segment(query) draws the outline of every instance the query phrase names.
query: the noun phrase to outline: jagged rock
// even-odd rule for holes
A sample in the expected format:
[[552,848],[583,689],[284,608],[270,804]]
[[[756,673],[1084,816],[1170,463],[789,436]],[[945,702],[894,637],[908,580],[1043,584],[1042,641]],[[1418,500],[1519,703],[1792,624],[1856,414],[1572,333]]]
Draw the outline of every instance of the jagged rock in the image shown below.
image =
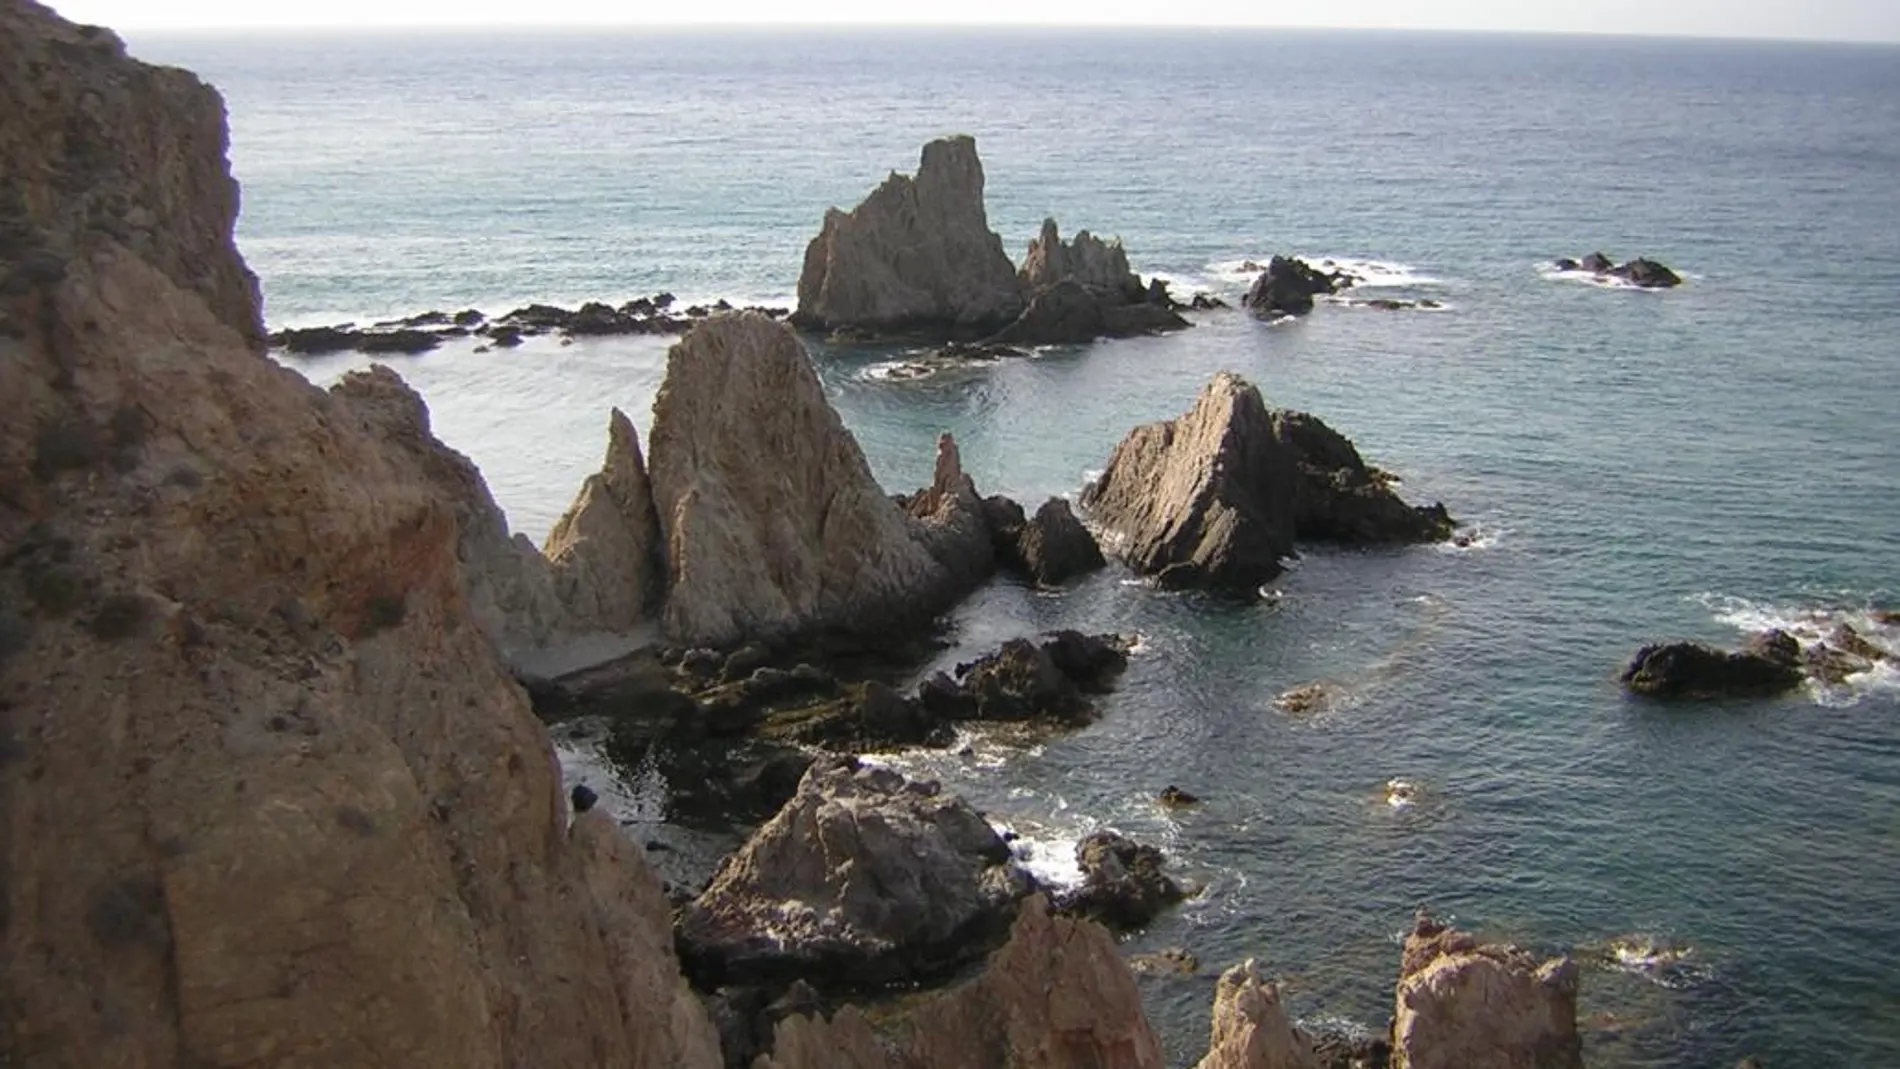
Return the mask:
[[821,761],[806,774],[793,798],[732,857],[680,918],[679,933],[689,969],[707,987],[732,976],[802,978],[824,990],[862,989],[942,974],[979,956],[1006,928],[1032,882],[1010,859],[1009,849],[977,812],[931,783],[913,783],[891,770],[863,766],[847,758]]
[[1606,274],[1614,268],[1614,262],[1600,251],[1584,256],[1579,265],[1582,270],[1597,274]]
[[[599,810],[570,827],[548,737],[465,608],[455,504],[350,406],[262,355],[256,295],[231,239],[235,204],[219,97],[187,72],[135,64],[109,31],[72,26],[36,3],[0,0],[0,276],[29,284],[0,296],[13,331],[0,338],[0,603],[28,614],[29,630],[0,666],[0,812],[1,924],[0,1059],[17,1065],[170,1067],[248,1064],[715,1068],[721,1053],[672,959],[669,911],[642,859]],[[56,275],[30,266],[39,250],[54,250],[64,266]]]
[[1213,1012],[1208,1054],[1198,1063],[1197,1069],[1320,1069],[1309,1037],[1293,1026],[1281,1004],[1277,985],[1262,980],[1252,959],[1228,970],[1220,978]]
[[628,418],[617,408],[610,411],[608,447],[601,471],[586,478],[576,499],[549,534],[542,552],[551,565],[555,594],[567,608],[603,630],[630,631],[645,622],[658,594],[660,535],[651,489],[637,434]]
[[989,227],[983,199],[984,175],[973,138],[958,135],[926,144],[915,179],[894,172],[861,204],[850,212],[828,210],[821,232],[808,246],[798,286],[798,307],[793,319],[800,328],[821,331],[851,328],[880,333],[923,331],[966,337],[984,337],[1014,320],[1025,307],[1016,274],[999,238]]
[[1334,294],[1354,284],[1352,277],[1342,272],[1324,272],[1297,258],[1274,256],[1250,288],[1245,300],[1247,307],[1260,317],[1278,317],[1304,315],[1313,309],[1315,296]]
[[1116,635],[1090,636],[1074,631],[1054,632],[1040,643],[1022,638],[1006,641],[997,652],[957,666],[955,681],[942,673],[924,683],[919,698],[930,713],[948,720],[1024,721],[1038,718],[1082,722],[1094,717],[1094,708],[1086,695],[1105,693],[1127,664],[1127,644]]
[[962,468],[959,449],[951,435],[944,433],[939,438],[932,485],[907,498],[904,512],[917,522],[912,528],[942,569],[941,585],[960,594],[978,587],[996,570],[994,540],[984,502]]
[[1085,877],[1080,885],[1062,896],[1059,903],[1064,912],[1089,918],[1116,930],[1132,930],[1144,927],[1168,907],[1178,903],[1186,896],[1182,888],[1163,871],[1167,860],[1158,848],[1138,843],[1112,831],[1096,831],[1085,837],[1076,847],[1076,860]]
[[777,1024],[772,1052],[755,1062],[752,1069],[1161,1069],[1166,1063],[1142,1009],[1138,987],[1109,935],[1095,924],[1052,916],[1039,895],[1024,903],[1004,947],[991,956],[981,976],[962,985],[912,1001],[899,1011],[881,1013],[878,1029],[858,1007],[848,1005],[831,1017],[793,1016]]
[[983,511],[994,541],[996,559],[1003,566],[1045,586],[1059,586],[1070,579],[1104,567],[1106,562],[1093,536],[1079,520],[1066,499],[1051,497],[1039,508],[1033,522],[1026,517],[1020,504],[1000,495],[984,500]]
[[1585,256],[1581,261],[1560,258],[1555,265],[1561,271],[1584,271],[1603,277],[1619,278],[1641,288],[1671,288],[1681,285],[1682,279],[1677,273],[1665,265],[1652,259],[1640,257],[1619,265],[1600,251]]
[[1568,956],[1543,962],[1513,946],[1480,944],[1474,936],[1448,928],[1422,915],[1405,943],[1397,991],[1392,1069],[1581,1069],[1583,1063],[1575,1013],[1581,970]]
[[1351,443],[1308,414],[1268,410],[1256,387],[1230,372],[1221,372],[1203,389],[1192,408],[1179,419],[1139,426],[1116,447],[1102,476],[1085,489],[1081,502],[1102,528],[1118,555],[1138,572],[1165,586],[1251,592],[1283,571],[1283,560],[1294,554],[1296,538],[1359,544],[1400,543],[1437,540],[1450,536],[1453,524],[1442,506],[1409,507],[1359,457]]
[[1649,645],[1639,650],[1621,676],[1622,683],[1630,692],[1656,698],[1699,698],[1772,695],[1794,688],[1802,681],[1799,644],[1784,632],[1770,631],[1753,637],[1743,650],[1730,652],[1691,642]]
[[1125,251],[1119,240],[1105,242],[1085,230],[1079,231],[1071,243],[1061,241],[1056,219],[1046,218],[1036,239],[1031,242],[1019,272],[1025,291],[1038,292],[1065,282],[1073,282],[1116,303],[1135,303],[1145,300],[1145,293],[1139,278],[1130,268]]
[[1120,241],[1104,242],[1085,231],[1078,232],[1072,244],[1062,242],[1054,219],[1046,219],[1039,237],[1031,244],[1019,274],[1029,303],[1018,319],[988,339],[991,344],[1029,345],[1082,344],[1103,337],[1129,337],[1185,329],[1189,324],[1174,312],[1161,281],[1158,299],[1152,299],[1130,267]]
[[981,581],[969,564],[990,553],[988,529],[962,522],[966,508],[981,509],[958,469],[939,473],[956,478],[916,510],[923,519],[908,517],[875,483],[859,446],[829,404],[808,358],[790,329],[754,312],[716,316],[695,327],[669,354],[667,375],[655,402],[648,465],[668,566],[662,628],[669,641],[684,645],[728,646],[744,639],[783,640],[835,630],[874,635],[905,631],[927,621]]
[[1169,808],[1188,808],[1201,804],[1201,799],[1197,796],[1174,785],[1170,784],[1163,789],[1157,796],[1157,801],[1163,806]]

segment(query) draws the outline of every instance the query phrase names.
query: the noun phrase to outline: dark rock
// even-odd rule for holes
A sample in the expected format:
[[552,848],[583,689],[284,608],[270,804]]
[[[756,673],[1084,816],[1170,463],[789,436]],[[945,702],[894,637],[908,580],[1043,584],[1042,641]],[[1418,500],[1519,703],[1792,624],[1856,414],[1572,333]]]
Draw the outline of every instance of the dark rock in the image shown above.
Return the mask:
[[573,313],[557,306],[542,304],[532,304],[512,311],[501,317],[500,323],[521,327],[532,327],[545,330],[564,328],[572,317]]
[[1224,300],[1204,293],[1195,293],[1187,306],[1195,310],[1211,310],[1226,309],[1230,307]]
[[1390,489],[1390,479],[1366,465],[1351,441],[1311,414],[1282,410],[1275,413],[1273,421],[1278,436],[1295,450],[1300,475],[1295,524],[1298,539],[1352,545],[1404,544],[1438,542],[1451,537],[1455,524],[1442,505],[1416,507],[1408,505]]
[[891,770],[864,767],[849,758],[814,764],[789,802],[725,863],[708,888],[682,911],[677,932],[686,970],[703,989],[743,975],[748,981],[803,979],[821,991],[851,991],[930,979],[982,958],[1001,939],[1033,882],[1011,862],[1008,847],[976,811],[932,784],[911,782]]
[[482,312],[474,309],[467,309],[455,314],[453,318],[454,325],[465,328],[474,328],[485,322],[485,317]]
[[1170,295],[1168,283],[1162,278],[1152,278],[1149,283],[1144,298],[1147,303],[1170,309],[1174,309],[1177,305]]
[[269,337],[270,344],[298,355],[322,355],[353,350],[358,336],[356,331],[335,327],[314,327],[316,328],[289,329],[276,332]]
[[1803,675],[1798,665],[1799,645],[1783,632],[1772,631],[1754,637],[1745,649],[1735,652],[1722,651],[1698,643],[1684,642],[1644,646],[1622,674],[1621,681],[1631,693],[1660,698],[1690,698],[1763,696],[1781,693],[1800,684]]
[[1131,955],[1127,960],[1128,967],[1138,975],[1170,975],[1186,977],[1196,975],[1200,970],[1201,964],[1197,956],[1183,948],[1175,947],[1152,953]]
[[583,784],[576,784],[570,792],[571,805],[574,813],[578,814],[590,811],[599,800],[597,792]]
[[1580,269],[1580,265],[1579,261],[1568,258],[1559,258],[1554,265],[1558,271],[1574,272]]
[[1313,310],[1315,296],[1333,294],[1352,285],[1352,277],[1340,272],[1324,272],[1296,258],[1275,256],[1251,286],[1246,298],[1246,304],[1255,314],[1264,318],[1303,315]]
[[759,669],[769,665],[772,658],[769,649],[759,643],[748,643],[728,655],[724,662],[720,678],[726,682],[733,682],[746,678]]
[[1324,1029],[1310,1036],[1318,1069],[1388,1069],[1393,1049],[1387,1038],[1335,1029]]
[[1601,252],[1595,252],[1586,256],[1580,261],[1579,266],[1582,270],[1597,274],[1608,274],[1614,267],[1613,261]]
[[929,687],[923,697],[928,708],[934,696],[946,713],[964,712],[963,718],[998,721],[1019,721],[1048,718],[1078,723],[1093,717],[1094,708],[1084,695],[1104,692],[1126,664],[1126,651],[1113,636],[1088,636],[1065,630],[1039,644],[1023,638],[1006,641],[997,652],[958,666],[956,683],[961,699],[945,703],[940,686]]
[[1032,521],[1020,522],[1021,511],[1018,507],[1014,516],[998,516],[1015,529],[1015,543],[1003,559],[1041,585],[1057,586],[1072,578],[1103,568],[1106,562],[1094,538],[1075,515],[1067,499],[1052,497],[1041,506]]
[[1171,808],[1181,808],[1194,806],[1200,804],[1200,798],[1174,785],[1169,785],[1159,793],[1158,800],[1162,805]]
[[1186,897],[1181,887],[1163,871],[1166,861],[1164,855],[1154,847],[1138,844],[1112,831],[1100,831],[1089,834],[1077,846],[1076,857],[1085,879],[1079,887],[1062,896],[1058,906],[1063,912],[1090,918],[1115,930],[1133,930],[1147,925],[1165,909]]
[[440,336],[435,332],[411,329],[400,329],[383,333],[365,333],[358,335],[356,345],[358,351],[368,354],[394,354],[415,355],[435,349],[440,343]]
[[1623,279],[1641,288],[1671,288],[1681,285],[1682,280],[1678,274],[1663,264],[1647,258],[1639,258],[1612,269],[1609,274]]
[[787,718],[786,734],[797,741],[833,750],[861,753],[915,746],[947,746],[955,736],[950,722],[928,709],[920,699],[905,698],[885,683],[875,680],[846,688],[843,697],[797,711]]
[[514,348],[520,346],[523,342],[523,332],[520,328],[511,326],[495,327],[491,332],[490,337],[493,346],[501,348]]

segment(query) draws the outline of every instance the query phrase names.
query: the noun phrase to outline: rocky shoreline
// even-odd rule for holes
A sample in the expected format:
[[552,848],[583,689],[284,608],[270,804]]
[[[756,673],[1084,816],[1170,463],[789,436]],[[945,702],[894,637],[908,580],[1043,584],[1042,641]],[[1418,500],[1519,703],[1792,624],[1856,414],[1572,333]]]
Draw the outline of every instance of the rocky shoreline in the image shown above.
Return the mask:
[[[0,795],[10,819],[0,831],[0,1065],[377,1064],[912,1069],[1160,1069],[1161,1049],[1111,929],[1140,928],[1194,892],[1156,848],[1104,831],[1078,845],[1079,887],[1038,885],[984,815],[940,788],[858,760],[878,750],[947,744],[957,724],[986,721],[1060,732],[1089,724],[1128,663],[1127,639],[1069,631],[1011,637],[993,652],[900,689],[942,614],[1000,573],[1050,588],[1119,560],[1158,585],[1248,593],[1308,543],[1409,544],[1453,537],[1445,508],[1408,506],[1347,439],[1310,414],[1270,409],[1251,383],[1217,374],[1187,414],[1133,430],[1074,509],[980,495],[946,434],[930,486],[895,497],[877,484],[782,310],[672,309],[665,295],[628,305],[450,314],[266,337],[255,281],[232,243],[237,211],[220,97],[189,73],[137,63],[109,31],[74,26],[31,0],[0,0],[0,73],[0,148],[21,196],[0,206],[0,592]],[[1071,342],[1183,327],[1164,286],[1140,284],[1118,244],[1045,226],[1018,270],[986,225],[974,142],[956,137],[927,146],[915,179],[894,175],[854,213],[832,212],[808,252],[793,321],[810,330]],[[265,357],[271,343],[296,351],[422,352],[446,338],[675,332],[644,443],[632,418],[613,410],[602,465],[540,548],[510,530],[477,468],[434,436],[423,400],[386,366],[350,374],[326,391]],[[1579,1067],[1576,963],[1482,941],[1421,916],[1403,946],[1387,1042],[1350,1050],[1297,1029],[1252,961],[1222,976],[1204,1069],[1362,1064]],[[745,840],[703,887],[668,889],[590,790],[562,783],[546,721],[597,716],[622,763],[666,752],[677,813],[743,831]],[[922,219],[922,258],[892,244],[895,218]],[[1646,653],[1636,673],[1707,658]],[[1789,670],[1786,642],[1749,655]],[[556,670],[580,648],[618,651]]]

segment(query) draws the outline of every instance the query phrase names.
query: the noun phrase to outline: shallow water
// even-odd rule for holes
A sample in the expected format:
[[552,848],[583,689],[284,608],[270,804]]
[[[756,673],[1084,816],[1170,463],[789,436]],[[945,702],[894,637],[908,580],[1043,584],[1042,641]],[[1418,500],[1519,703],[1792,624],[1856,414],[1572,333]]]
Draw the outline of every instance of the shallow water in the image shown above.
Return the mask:
[[[200,69],[229,96],[246,208],[240,236],[279,324],[654,293],[785,301],[825,205],[848,204],[946,130],[975,132],[988,170],[992,223],[1018,255],[1043,217],[1125,237],[1137,268],[1233,298],[1246,284],[1239,262],[1284,251],[1378,267],[1384,295],[1442,300],[1441,313],[1323,305],[1307,320],[1273,326],[1214,312],[1177,337],[1111,342],[902,383],[875,374],[896,353],[815,352],[827,386],[888,487],[922,484],[939,430],[953,430],[980,488],[1028,500],[1075,492],[1132,424],[1178,414],[1215,370],[1231,369],[1346,432],[1416,500],[1440,500],[1485,534],[1479,549],[1308,554],[1279,584],[1279,602],[1240,608],[1151,591],[1114,569],[1055,596],[998,582],[956,615],[965,648],[1056,625],[1139,632],[1144,648],[1096,726],[1039,746],[905,757],[1053,850],[1100,823],[1164,844],[1209,890],[1135,943],[1187,946],[1211,966],[1204,977],[1143,981],[1171,1054],[1184,1063],[1202,1046],[1214,972],[1247,955],[1285,977],[1296,1013],[1382,1025],[1401,932],[1422,903],[1487,933],[1590,956],[1584,998],[1593,1066],[1711,1066],[1756,1052],[1770,1064],[1886,1065],[1900,1058],[1900,702],[1892,673],[1785,699],[1665,709],[1622,698],[1613,676],[1637,645],[1663,636],[1735,640],[1743,627],[1900,601],[1894,397],[1900,396],[1900,50],[1853,47],[1379,34],[661,34],[134,40],[136,52]],[[643,421],[665,364],[664,340],[609,339],[477,355],[460,346],[395,364],[430,400],[440,436],[477,459],[515,526],[539,538],[600,458],[609,403]],[[1606,288],[1552,272],[1548,261],[1597,249],[1672,263],[1689,283],[1664,295]],[[1277,710],[1275,695],[1313,679],[1334,681],[1342,699],[1312,716]],[[1208,801],[1170,813],[1149,800],[1171,782]],[[343,356],[300,365],[320,382],[364,361]],[[1392,778],[1418,786],[1413,806],[1386,804]],[[1680,962],[1650,962],[1643,941],[1689,952]]]

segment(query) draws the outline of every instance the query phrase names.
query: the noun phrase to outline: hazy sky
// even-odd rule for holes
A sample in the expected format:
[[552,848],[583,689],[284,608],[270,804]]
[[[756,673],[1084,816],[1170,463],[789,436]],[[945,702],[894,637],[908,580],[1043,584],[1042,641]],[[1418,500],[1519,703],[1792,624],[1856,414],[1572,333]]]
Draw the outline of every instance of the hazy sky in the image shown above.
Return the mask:
[[1355,0],[1346,4],[1298,2],[1262,4],[1238,0],[944,0],[933,3],[877,0],[575,0],[58,0],[51,4],[70,19],[128,29],[264,26],[414,26],[749,23],[1167,24],[1371,27],[1696,35],[1900,41],[1900,0]]

